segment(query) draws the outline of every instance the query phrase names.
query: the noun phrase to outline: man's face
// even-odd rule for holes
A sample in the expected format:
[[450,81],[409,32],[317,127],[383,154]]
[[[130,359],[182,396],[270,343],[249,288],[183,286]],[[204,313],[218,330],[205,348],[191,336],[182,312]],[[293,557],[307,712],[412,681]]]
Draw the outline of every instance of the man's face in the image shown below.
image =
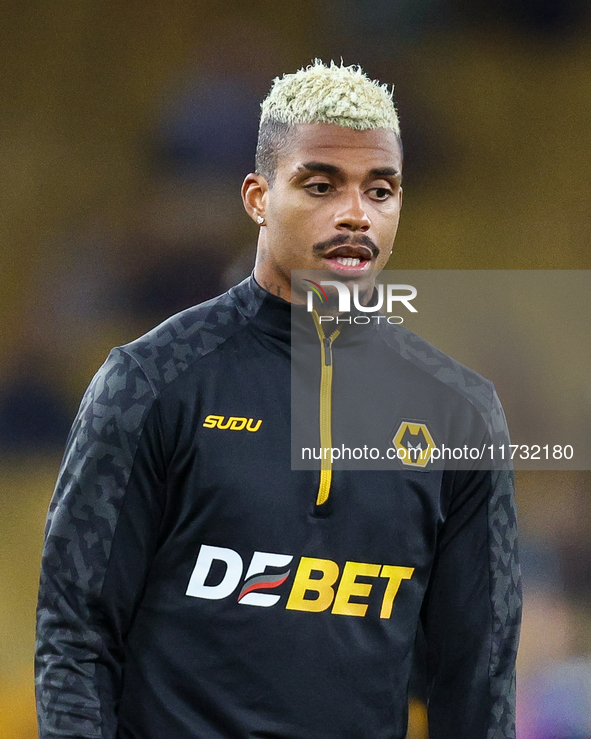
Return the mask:
[[326,278],[359,283],[361,287],[369,286],[388,261],[397,231],[402,200],[401,179],[402,160],[400,147],[394,132],[386,129],[360,131],[329,124],[304,124],[296,127],[286,147],[280,154],[273,186],[263,193],[262,206],[266,223],[260,234],[256,276],[268,284],[280,287],[282,297],[300,302],[296,295],[290,296],[290,270],[329,270],[332,274]]

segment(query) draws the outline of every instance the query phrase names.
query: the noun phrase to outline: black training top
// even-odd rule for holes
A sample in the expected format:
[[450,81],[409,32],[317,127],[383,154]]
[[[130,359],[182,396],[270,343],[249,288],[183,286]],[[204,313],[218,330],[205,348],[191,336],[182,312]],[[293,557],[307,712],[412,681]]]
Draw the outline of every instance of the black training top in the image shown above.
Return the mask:
[[[290,439],[290,304],[265,292],[252,277],[220,297],[180,313],[136,341],[113,350],[86,392],[69,438],[47,524],[38,611],[37,696],[41,739],[403,739],[406,734],[408,685],[415,635],[421,618],[427,641],[430,739],[511,739],[514,735],[514,668],[520,608],[513,487],[510,470],[436,469],[394,460],[390,469],[292,470]],[[357,392],[367,393],[368,417],[378,401],[382,411],[372,433],[385,448],[427,435],[440,442],[451,428],[456,442],[466,436],[491,444],[504,419],[492,385],[403,328],[378,322],[362,335],[359,372],[386,367],[390,382],[361,382]],[[349,402],[340,389],[339,361],[360,336],[344,329],[329,351],[316,337],[313,382],[320,381],[320,357],[334,369],[333,414]],[[318,420],[318,386],[301,405]],[[348,439],[335,428],[332,441],[337,446]]]

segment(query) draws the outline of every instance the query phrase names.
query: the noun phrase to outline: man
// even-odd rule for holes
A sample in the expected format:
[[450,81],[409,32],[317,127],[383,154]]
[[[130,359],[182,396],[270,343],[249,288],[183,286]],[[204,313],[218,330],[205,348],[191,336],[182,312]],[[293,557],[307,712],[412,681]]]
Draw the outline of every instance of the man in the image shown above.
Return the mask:
[[41,738],[160,739],[268,737],[302,739],[337,737],[402,739],[406,732],[408,686],[415,636],[421,620],[426,634],[430,739],[509,739],[513,736],[514,666],[520,607],[512,480],[507,470],[425,470],[402,464],[388,471],[334,469],[323,460],[320,471],[290,469],[290,300],[310,331],[318,383],[303,400],[321,414],[320,442],[331,434],[332,367],[358,339],[376,351],[368,360],[391,374],[390,390],[376,388],[365,415],[404,401],[403,418],[420,418],[437,405],[439,423],[492,440],[504,421],[492,385],[408,332],[382,322],[359,338],[353,329],[324,336],[322,321],[305,313],[306,289],[290,280],[292,270],[316,270],[359,289],[367,301],[376,277],[390,256],[400,216],[402,155],[397,114],[389,92],[357,69],[319,63],[276,81],[262,108],[256,172],[243,185],[244,208],[260,227],[255,275],[215,300],[180,313],[141,338],[113,351],[90,385],[70,435],[48,521],[38,610],[37,691]]

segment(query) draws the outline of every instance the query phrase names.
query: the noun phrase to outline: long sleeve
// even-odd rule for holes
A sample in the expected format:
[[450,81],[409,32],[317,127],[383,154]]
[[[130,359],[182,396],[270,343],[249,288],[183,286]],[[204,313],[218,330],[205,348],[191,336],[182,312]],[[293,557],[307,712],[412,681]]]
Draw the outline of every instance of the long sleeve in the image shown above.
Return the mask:
[[515,739],[515,661],[519,631],[521,604],[520,575],[517,555],[513,471],[505,470],[448,473],[453,492],[450,507],[438,540],[437,552],[423,609],[423,625],[427,641],[427,675],[429,730],[430,739]]
[[40,738],[113,739],[117,731],[117,706],[120,694],[125,640],[142,593],[155,545],[163,503],[163,475],[155,394],[142,369],[125,351],[118,349],[112,351],[86,392],[71,431],[48,516],[43,554],[38,607],[36,663],[37,708]]

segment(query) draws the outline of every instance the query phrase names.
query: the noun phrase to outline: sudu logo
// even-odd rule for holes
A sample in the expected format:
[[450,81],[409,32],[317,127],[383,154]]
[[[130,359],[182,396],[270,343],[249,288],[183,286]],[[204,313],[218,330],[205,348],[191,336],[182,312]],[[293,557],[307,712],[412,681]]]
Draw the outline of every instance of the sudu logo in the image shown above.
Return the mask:
[[[372,306],[363,305],[359,298],[359,286],[356,282],[353,286],[353,306],[362,313],[370,313],[380,311],[385,304],[387,314],[392,312],[394,303],[402,303],[412,314],[419,311],[410,303],[417,295],[417,289],[410,285],[402,284],[386,285],[386,292],[383,284],[377,285],[377,297],[376,304]],[[307,311],[312,313],[313,309],[314,294],[324,304],[328,303],[328,298],[322,286],[330,286],[336,288],[338,295],[338,312],[348,314],[351,310],[351,295],[349,287],[343,283],[336,281],[323,280],[317,283],[305,278],[304,282],[311,286],[307,291]]]
[[253,418],[237,417],[230,417],[226,420],[224,416],[214,415],[208,415],[205,419],[202,425],[206,428],[216,428],[224,430],[227,429],[234,431],[246,430],[250,432],[257,432],[263,422],[260,419],[255,422]]

